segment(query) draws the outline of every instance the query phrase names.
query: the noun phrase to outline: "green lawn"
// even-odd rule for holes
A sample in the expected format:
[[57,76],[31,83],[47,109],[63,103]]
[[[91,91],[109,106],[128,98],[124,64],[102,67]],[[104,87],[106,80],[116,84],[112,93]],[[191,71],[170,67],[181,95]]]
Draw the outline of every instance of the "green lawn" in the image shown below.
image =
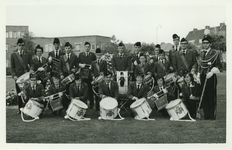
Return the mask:
[[132,119],[129,111],[121,111],[121,115],[126,119],[122,121],[110,121],[98,120],[99,113],[94,110],[87,110],[86,116],[93,119],[90,121],[85,121],[73,122],[62,118],[64,117],[53,117],[50,110],[47,109],[39,120],[29,123],[22,122],[20,115],[16,115],[16,107],[6,107],[6,142],[9,143],[225,143],[226,141],[226,73],[222,73],[218,75],[218,99],[217,120],[213,121],[199,120],[195,122],[175,122],[169,121],[169,118],[163,118],[160,113],[153,111],[150,117],[157,119],[154,121],[140,121]]

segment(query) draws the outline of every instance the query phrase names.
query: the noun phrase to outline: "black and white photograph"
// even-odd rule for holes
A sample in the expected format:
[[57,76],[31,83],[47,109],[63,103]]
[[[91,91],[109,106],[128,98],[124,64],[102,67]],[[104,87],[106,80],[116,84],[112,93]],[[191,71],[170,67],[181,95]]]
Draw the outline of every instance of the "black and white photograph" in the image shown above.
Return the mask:
[[3,14],[2,33],[2,48],[7,49],[1,64],[7,70],[1,77],[3,92],[4,96],[2,100],[3,124],[3,149],[22,149],[26,148],[35,149],[59,149],[64,148],[97,149],[163,149],[232,149],[229,135],[231,120],[229,116],[231,103],[227,96],[227,89],[229,81],[227,80],[229,48],[227,42],[229,38],[229,10],[232,4],[229,0],[213,1],[167,1],[152,0],[146,1],[139,0],[135,1],[130,0],[122,1],[117,0],[82,1],[57,1],[53,0],[43,1],[15,1],[2,1]]

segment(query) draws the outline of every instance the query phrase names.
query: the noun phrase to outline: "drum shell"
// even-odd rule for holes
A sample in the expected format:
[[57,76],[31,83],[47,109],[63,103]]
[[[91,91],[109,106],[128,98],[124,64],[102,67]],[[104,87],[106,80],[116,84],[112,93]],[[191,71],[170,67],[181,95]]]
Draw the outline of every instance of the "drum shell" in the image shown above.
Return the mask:
[[16,81],[16,82],[21,90],[23,89],[24,85],[28,84],[29,82],[29,78],[30,72],[27,72],[25,73],[19,77]]
[[[170,102],[165,108],[166,108],[168,113],[169,113],[170,117],[174,119],[172,120],[178,120],[186,116],[188,112],[188,110],[187,110],[185,105],[184,104],[180,99],[176,99],[176,100]],[[171,104],[175,101],[176,104],[172,106]]]
[[23,113],[34,118],[38,117],[42,112],[43,108],[43,105],[33,100],[29,100],[23,109]]
[[152,110],[150,106],[146,100],[147,99],[138,99],[142,101],[141,104],[140,104],[137,106],[133,107],[133,105],[135,102],[131,104],[131,105],[130,107],[135,116],[136,117],[140,119],[147,117],[148,118],[152,111]]
[[63,109],[62,98],[57,97],[59,98],[53,99],[54,100],[50,101],[50,104],[52,111],[56,111],[62,109]]
[[100,103],[100,116],[104,119],[110,119],[108,120],[116,118],[118,114],[118,107],[117,109],[118,105],[117,100],[113,98],[112,99],[111,97],[109,101],[105,101],[108,103],[110,103],[110,101],[115,101],[111,103],[113,104],[114,102],[115,104],[115,106],[111,106],[113,107],[111,109],[107,108],[104,108],[103,101],[104,103],[104,100],[108,99],[110,98],[107,98],[103,99],[102,99]]
[[[66,112],[68,116],[74,119],[79,120],[77,119],[82,119],[84,117],[86,110],[86,108],[82,108],[81,105],[80,107],[76,101],[78,101],[82,103],[84,103],[79,100],[72,100]],[[87,108],[87,105],[86,106]]]
[[[128,85],[129,81],[128,80],[129,76],[128,75],[128,71],[116,71],[117,75],[116,73],[117,77],[116,80],[118,84],[119,90],[119,94],[127,94],[128,90]],[[125,79],[124,84],[125,85],[121,86],[120,81],[121,83],[120,78],[123,77]],[[123,73],[123,75],[120,74]]]

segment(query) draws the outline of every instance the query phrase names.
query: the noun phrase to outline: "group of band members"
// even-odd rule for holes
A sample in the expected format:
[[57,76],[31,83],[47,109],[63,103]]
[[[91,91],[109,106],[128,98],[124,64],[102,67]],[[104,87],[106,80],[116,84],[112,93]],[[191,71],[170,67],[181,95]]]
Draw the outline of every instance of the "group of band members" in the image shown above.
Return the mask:
[[[47,58],[43,57],[43,48],[39,45],[37,45],[33,56],[23,48],[25,43],[22,38],[17,40],[17,51],[11,54],[11,64],[12,76],[15,81],[26,72],[30,72],[29,84],[26,84],[22,89],[15,83],[17,94],[24,90],[23,96],[18,96],[18,109],[20,110],[31,97],[46,107],[47,102],[43,101],[45,96],[48,96],[51,101],[53,99],[52,95],[58,93],[58,96],[62,98],[62,102],[65,111],[73,98],[78,99],[87,104],[87,100],[89,100],[89,108],[92,109],[95,102],[96,110],[99,110],[99,104],[100,100],[106,97],[112,97],[119,101],[122,98],[127,98],[127,102],[126,107],[128,107],[135,101],[141,98],[147,98],[148,92],[158,93],[150,100],[155,100],[159,98],[158,92],[161,92],[166,95],[169,102],[178,98],[182,98],[182,100],[191,114],[192,118],[196,118],[196,113],[200,98],[202,94],[202,90],[204,91],[203,95],[201,108],[203,109],[205,119],[216,119],[217,90],[217,78],[214,69],[221,68],[221,64],[218,51],[211,48],[212,40],[209,35],[204,36],[202,40],[202,45],[203,49],[198,54],[196,50],[188,49],[188,41],[184,38],[181,39],[176,33],[172,36],[174,45],[167,57],[158,43],[155,47],[155,55],[151,57],[141,52],[141,42],[134,43],[135,52],[130,56],[125,53],[124,49],[125,47],[123,43],[118,43],[118,53],[114,54],[111,61],[113,70],[109,70],[106,61],[101,59],[102,54],[101,49],[97,48],[96,53],[90,52],[91,44],[85,41],[85,51],[80,53],[78,57],[72,51],[72,45],[68,42],[65,43],[64,54],[60,48],[60,42],[58,38],[55,38],[53,43],[54,47],[54,51],[50,51]],[[119,94],[119,86],[116,80],[116,75],[117,71],[128,71],[130,81],[128,87],[128,92],[125,94]],[[150,91],[149,85],[145,82],[145,76],[150,76],[154,78],[154,88]],[[177,79],[168,85],[165,80],[165,76],[173,72]],[[72,74],[74,80],[65,85],[60,82]],[[100,76],[103,76],[103,80],[98,85],[93,87],[93,81]],[[182,86],[177,84],[177,80],[183,78],[183,82]],[[161,112],[165,117],[168,114],[164,108]],[[52,113],[62,115],[62,110]],[[47,86],[48,81],[51,81],[51,85]],[[198,81],[196,76],[200,74]],[[48,102],[48,108],[52,108]],[[94,94],[93,89],[98,92]],[[36,81],[41,80],[40,84]]]

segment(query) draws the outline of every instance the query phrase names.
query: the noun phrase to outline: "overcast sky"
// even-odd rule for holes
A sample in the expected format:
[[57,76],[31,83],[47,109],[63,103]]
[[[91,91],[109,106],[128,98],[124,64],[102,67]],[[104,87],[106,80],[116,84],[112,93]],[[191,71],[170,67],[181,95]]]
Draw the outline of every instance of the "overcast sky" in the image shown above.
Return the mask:
[[139,41],[149,43],[155,43],[168,42],[172,43],[172,34],[176,33],[181,37],[186,37],[189,31],[193,30],[193,28],[202,29],[207,25],[212,27],[219,26],[219,24],[223,22],[227,23],[226,18],[226,7],[224,4],[220,5],[201,5],[176,5],[158,5],[154,3],[142,5],[135,5],[131,4],[113,5],[67,5],[63,6],[45,5],[37,5],[15,6],[10,5],[6,6],[6,25],[24,25],[29,26],[29,31],[34,33],[34,36],[51,37],[70,36],[93,35],[97,35],[110,36],[114,35],[125,43],[132,43]]

